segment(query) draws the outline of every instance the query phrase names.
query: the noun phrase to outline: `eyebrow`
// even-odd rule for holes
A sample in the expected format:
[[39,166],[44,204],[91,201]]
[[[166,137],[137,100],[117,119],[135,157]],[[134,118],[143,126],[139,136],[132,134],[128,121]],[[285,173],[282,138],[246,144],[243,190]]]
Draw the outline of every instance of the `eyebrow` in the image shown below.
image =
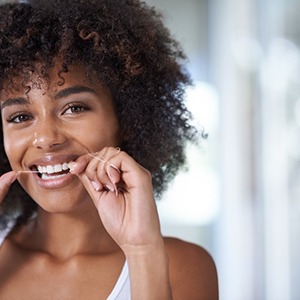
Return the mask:
[[6,107],[16,105],[25,105],[30,103],[29,99],[21,97],[17,97],[19,98],[11,98],[4,100],[6,101],[1,102],[1,110],[5,108]]
[[86,92],[94,94],[96,94],[96,91],[93,89],[85,86],[81,86],[77,85],[79,86],[74,86],[66,88],[62,90],[61,90],[55,94],[54,99],[58,99],[66,97],[70,95],[75,94]]
[[[77,94],[81,93],[86,92],[93,94],[96,94],[96,91],[93,89],[85,86],[81,86],[77,85],[79,86],[74,86],[66,88],[62,90],[61,90],[54,95],[55,100],[63,98],[73,94]],[[7,99],[2,102],[1,103],[1,109],[3,109],[6,107],[16,105],[26,105],[30,103],[29,98],[18,97],[16,98],[11,98]]]

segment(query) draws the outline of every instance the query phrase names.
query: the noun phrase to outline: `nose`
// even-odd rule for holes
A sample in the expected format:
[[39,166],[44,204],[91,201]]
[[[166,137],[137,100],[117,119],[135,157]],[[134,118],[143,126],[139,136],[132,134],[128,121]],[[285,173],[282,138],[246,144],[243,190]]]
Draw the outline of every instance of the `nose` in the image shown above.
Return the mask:
[[65,138],[63,134],[62,129],[57,125],[55,121],[50,119],[51,118],[44,118],[42,119],[37,121],[33,137],[33,143],[32,141],[33,146],[39,149],[48,150],[53,149],[51,148],[57,147],[65,142]]

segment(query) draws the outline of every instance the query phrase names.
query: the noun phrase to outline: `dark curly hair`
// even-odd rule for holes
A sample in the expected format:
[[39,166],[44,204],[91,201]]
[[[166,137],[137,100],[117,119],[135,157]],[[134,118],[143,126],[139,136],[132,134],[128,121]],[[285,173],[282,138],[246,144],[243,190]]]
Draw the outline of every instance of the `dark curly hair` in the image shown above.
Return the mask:
[[[84,66],[87,78],[99,80],[110,88],[113,97],[120,126],[121,148],[132,156],[152,173],[155,193],[159,197],[166,188],[168,183],[185,163],[185,143],[194,139],[196,130],[189,122],[191,116],[183,102],[185,88],[192,82],[183,67],[186,58],[177,42],[173,39],[163,23],[160,14],[144,3],[136,0],[33,0],[26,3],[13,3],[0,6],[0,90],[7,86],[14,88],[14,78],[21,75],[24,85],[33,78],[32,74],[37,73],[45,79],[49,78],[49,73],[57,61],[61,62],[59,74],[63,85],[63,73],[68,72],[69,65],[79,63]],[[36,205],[16,181],[1,206],[2,225],[18,211],[17,222],[22,225],[35,211]],[[8,171],[10,167],[2,141],[0,152],[0,168],[2,173]]]

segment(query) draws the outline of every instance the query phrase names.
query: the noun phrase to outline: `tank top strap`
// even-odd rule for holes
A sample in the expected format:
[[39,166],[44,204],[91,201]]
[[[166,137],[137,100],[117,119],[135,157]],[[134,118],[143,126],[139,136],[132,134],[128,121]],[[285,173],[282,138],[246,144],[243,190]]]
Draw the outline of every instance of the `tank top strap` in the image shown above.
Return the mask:
[[131,298],[130,285],[130,280],[129,275],[128,264],[126,260],[125,262],[120,275],[112,291],[108,297],[107,300],[130,300]]

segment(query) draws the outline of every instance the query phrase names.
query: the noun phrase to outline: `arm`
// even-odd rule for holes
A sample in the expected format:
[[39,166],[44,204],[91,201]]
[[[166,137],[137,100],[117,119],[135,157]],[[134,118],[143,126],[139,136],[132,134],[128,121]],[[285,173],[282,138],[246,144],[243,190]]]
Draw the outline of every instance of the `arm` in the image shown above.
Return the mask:
[[171,289],[169,279],[169,263],[163,242],[162,244],[156,246],[154,245],[140,249],[132,249],[129,253],[125,254],[128,262],[130,273],[132,299],[136,299],[151,300],[156,299],[169,300],[173,299],[171,295]]
[[216,268],[213,260],[209,253],[200,246],[177,239],[172,238],[168,238],[165,240],[166,250],[170,259],[170,276],[172,292],[174,300],[186,299],[193,300],[218,300],[218,281]]
[[[191,261],[187,267],[182,267],[185,272],[181,273],[182,249],[185,253],[192,247],[170,246],[169,241],[166,245],[161,235],[158,215],[153,193],[152,180],[151,174],[124,152],[119,152],[114,148],[108,147],[92,155],[84,155],[76,160],[76,164],[72,166],[71,172],[77,175],[89,193],[97,209],[102,222],[107,231],[123,251],[127,259],[130,273],[132,299],[151,299],[171,300],[173,295],[174,299],[217,299],[215,298],[190,298],[188,295],[198,295],[199,290],[206,289],[205,283],[197,282],[200,278],[190,279],[195,283],[184,285],[180,281],[198,274],[195,270],[198,263],[196,255],[193,255],[195,262]],[[201,275],[203,270],[203,260],[201,260]],[[183,287],[177,288],[177,283]],[[194,294],[189,289],[195,289]],[[195,271],[195,274],[187,274]]]
[[130,277],[132,299],[156,299],[167,300],[172,299],[169,281],[168,266],[168,259],[165,251],[164,242],[160,230],[160,225],[155,201],[154,199],[151,174],[123,151],[119,152],[114,147],[108,147],[96,153],[85,155],[77,159],[75,165],[71,166],[71,172],[77,175],[87,190],[98,211],[99,215],[104,226],[107,231],[120,247],[124,253],[128,262]]

